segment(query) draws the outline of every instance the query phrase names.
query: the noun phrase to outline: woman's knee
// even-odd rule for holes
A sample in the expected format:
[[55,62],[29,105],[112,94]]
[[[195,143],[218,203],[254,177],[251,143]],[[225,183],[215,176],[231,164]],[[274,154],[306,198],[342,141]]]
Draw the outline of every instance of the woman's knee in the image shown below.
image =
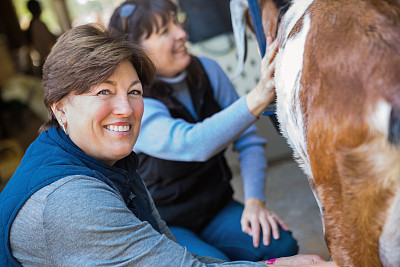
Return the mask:
[[291,231],[286,231],[280,228],[280,238],[276,240],[272,239],[269,246],[265,246],[266,248],[270,247],[267,254],[263,255],[264,259],[265,259],[290,256],[298,254],[299,248],[297,241],[292,235]]
[[228,261],[230,260],[228,256],[217,248],[203,240],[195,233],[185,228],[174,226],[170,226],[171,233],[173,233],[179,244],[186,247],[189,252],[195,254],[199,256],[208,256]]

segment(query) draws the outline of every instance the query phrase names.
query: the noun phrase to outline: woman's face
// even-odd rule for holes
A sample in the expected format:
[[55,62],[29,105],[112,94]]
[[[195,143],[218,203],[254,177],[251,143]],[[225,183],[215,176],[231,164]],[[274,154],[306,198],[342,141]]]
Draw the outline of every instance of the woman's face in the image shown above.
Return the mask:
[[186,42],[187,34],[173,16],[170,21],[166,25],[162,25],[161,17],[157,16],[157,22],[160,27],[158,33],[154,28],[152,34],[147,39],[143,39],[141,43],[147,50],[155,63],[157,70],[157,75],[168,78],[174,77],[185,69],[189,64],[191,59],[189,54],[187,53],[185,44]]
[[57,118],[62,120],[66,125],[67,132],[71,140],[81,149],[89,155],[107,164],[112,165],[118,160],[126,156],[131,152],[138,137],[143,112],[142,85],[139,79],[136,71],[130,62],[126,61],[120,65],[111,77],[104,82],[93,87],[86,93],[79,95],[70,94],[52,109]]

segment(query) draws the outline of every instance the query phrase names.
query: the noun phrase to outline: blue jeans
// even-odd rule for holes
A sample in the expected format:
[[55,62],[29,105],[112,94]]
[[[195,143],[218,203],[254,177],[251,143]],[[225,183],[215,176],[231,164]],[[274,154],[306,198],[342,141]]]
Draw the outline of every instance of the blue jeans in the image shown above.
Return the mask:
[[209,256],[229,261],[239,260],[256,261],[294,255],[298,253],[298,248],[297,241],[292,237],[291,232],[287,232],[280,228],[280,239],[274,240],[271,232],[271,241],[269,246],[264,246],[261,239],[260,245],[257,249],[253,245],[252,237],[242,232],[240,222],[244,206],[236,201],[231,201],[227,206],[218,213],[212,221],[202,229],[200,233],[196,233],[188,229],[177,226],[168,226],[179,243],[187,248],[189,252],[202,256]]

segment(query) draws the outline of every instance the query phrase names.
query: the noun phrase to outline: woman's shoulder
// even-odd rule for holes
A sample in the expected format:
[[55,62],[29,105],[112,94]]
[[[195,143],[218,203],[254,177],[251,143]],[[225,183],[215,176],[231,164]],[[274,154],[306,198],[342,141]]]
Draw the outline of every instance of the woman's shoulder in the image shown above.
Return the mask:
[[197,58],[199,59],[199,60],[203,66],[203,67],[207,69],[208,68],[216,68],[221,69],[220,65],[215,60],[208,57],[202,56],[201,56]]
[[[98,193],[107,191],[110,192],[117,193],[115,190],[104,182],[97,178],[86,175],[71,175],[62,178],[44,187],[35,193],[32,197],[37,199],[37,196],[41,196],[42,199],[48,199],[52,197],[56,196],[56,199],[62,200],[64,203],[66,198],[73,199],[79,196],[80,200],[90,196],[92,197],[97,195]],[[98,192],[97,194],[94,192]]]
[[77,219],[89,219],[93,216],[100,214],[104,208],[110,206],[124,208],[124,202],[122,196],[113,188],[97,178],[85,175],[70,175],[62,178],[42,188],[33,194],[30,199],[34,202],[27,202],[27,205],[31,205],[31,208],[37,205],[43,205],[43,212],[44,220],[55,221],[64,217],[73,215]]
[[214,89],[220,85],[218,84],[224,84],[224,87],[228,82],[229,84],[229,79],[224,71],[217,61],[213,59],[206,57],[199,57],[199,59],[202,65],[205,70],[210,81]]

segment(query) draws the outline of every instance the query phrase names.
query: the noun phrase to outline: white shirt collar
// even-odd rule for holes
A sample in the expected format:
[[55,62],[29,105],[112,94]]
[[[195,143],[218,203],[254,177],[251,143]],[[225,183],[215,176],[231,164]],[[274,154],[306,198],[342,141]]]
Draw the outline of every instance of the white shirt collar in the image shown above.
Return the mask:
[[172,78],[159,77],[159,75],[157,78],[165,82],[170,84],[174,84],[182,82],[186,77],[187,75],[187,71],[185,71],[187,70],[183,71],[179,74],[176,76]]

